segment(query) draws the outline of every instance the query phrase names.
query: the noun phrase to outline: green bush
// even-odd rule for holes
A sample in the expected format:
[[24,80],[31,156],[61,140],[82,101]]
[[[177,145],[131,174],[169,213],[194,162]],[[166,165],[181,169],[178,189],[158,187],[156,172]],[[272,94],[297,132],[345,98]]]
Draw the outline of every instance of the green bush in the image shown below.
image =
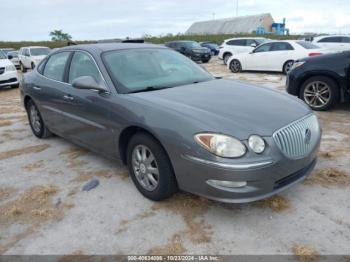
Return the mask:
[[[170,41],[179,40],[190,40],[200,42],[208,41],[213,42],[220,44],[226,39],[237,37],[264,37],[272,39],[280,39],[278,40],[287,39],[297,39],[301,36],[297,35],[285,36],[267,35],[263,36],[259,35],[259,36],[251,34],[233,34],[211,35],[187,35],[180,34],[176,35],[158,36],[159,37],[151,36],[146,36],[144,41],[156,44],[162,44]],[[63,41],[64,42],[54,41],[24,41],[20,42],[0,42],[0,48],[13,48],[17,50],[22,47],[27,46],[46,46],[52,48],[58,48],[62,47],[67,46],[67,42]],[[78,41],[75,43],[81,44],[92,43],[95,41]]]

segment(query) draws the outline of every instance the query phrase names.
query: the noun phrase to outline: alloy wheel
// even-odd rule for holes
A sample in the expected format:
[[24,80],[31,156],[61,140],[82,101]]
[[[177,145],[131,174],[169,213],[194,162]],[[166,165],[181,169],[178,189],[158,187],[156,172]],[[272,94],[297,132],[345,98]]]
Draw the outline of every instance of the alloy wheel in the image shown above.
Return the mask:
[[285,66],[285,72],[284,73],[288,74],[292,68],[294,64],[294,62],[293,61],[289,61]]
[[306,103],[312,107],[316,108],[320,108],[326,106],[324,105],[328,104],[331,98],[331,90],[328,84],[324,82],[320,81],[314,81],[316,82],[312,82],[307,85],[304,91],[304,98]]
[[144,145],[138,145],[133,149],[132,156],[132,167],[137,180],[142,187],[148,191],[154,191],[157,187],[159,183],[159,170],[158,165],[153,153],[149,148]]
[[36,133],[40,133],[42,128],[42,125],[40,116],[38,111],[35,105],[31,105],[29,110],[30,120],[32,127]]
[[232,72],[236,73],[240,72],[241,68],[241,65],[239,61],[235,60],[233,60],[230,65],[230,68]]

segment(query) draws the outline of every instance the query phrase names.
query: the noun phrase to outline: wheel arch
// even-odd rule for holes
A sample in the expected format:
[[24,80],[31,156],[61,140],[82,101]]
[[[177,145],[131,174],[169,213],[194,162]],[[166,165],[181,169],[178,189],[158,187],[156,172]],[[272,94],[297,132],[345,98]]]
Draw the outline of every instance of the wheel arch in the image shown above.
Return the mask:
[[163,148],[167,154],[168,157],[171,163],[171,160],[163,144],[162,143],[154,133],[146,128],[138,125],[131,125],[129,126],[124,128],[121,132],[118,139],[118,148],[120,157],[122,161],[126,166],[127,162],[127,149],[130,139],[137,133],[141,132],[146,133],[156,140]]
[[313,72],[306,75],[301,78],[300,83],[298,87],[298,95],[299,99],[301,96],[300,92],[302,87],[306,81],[313,77],[317,77],[317,76],[321,77],[325,77],[329,78],[335,82],[336,83],[340,93],[340,98],[344,97],[343,96],[343,93],[344,91],[341,84],[337,78],[332,73],[326,72],[319,73],[317,72]]

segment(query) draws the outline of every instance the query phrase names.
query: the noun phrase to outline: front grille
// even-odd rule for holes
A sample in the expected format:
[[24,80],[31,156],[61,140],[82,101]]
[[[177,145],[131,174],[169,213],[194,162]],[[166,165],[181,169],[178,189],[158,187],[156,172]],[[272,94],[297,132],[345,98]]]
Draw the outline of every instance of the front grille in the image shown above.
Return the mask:
[[11,79],[0,81],[0,84],[8,84],[13,83],[18,81],[17,78],[11,78]]
[[301,158],[309,154],[315,147],[318,143],[320,136],[320,129],[318,121],[316,116],[313,114],[307,116],[288,125],[275,132],[273,136],[274,140],[281,151],[289,158],[298,159],[296,158]]
[[5,72],[5,68],[4,67],[0,67],[0,75],[4,73]]

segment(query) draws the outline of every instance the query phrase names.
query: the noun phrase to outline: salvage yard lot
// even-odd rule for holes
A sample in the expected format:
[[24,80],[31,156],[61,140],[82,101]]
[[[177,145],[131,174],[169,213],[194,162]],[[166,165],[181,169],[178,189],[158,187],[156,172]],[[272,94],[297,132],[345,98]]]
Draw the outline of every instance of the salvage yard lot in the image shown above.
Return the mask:
[[[56,137],[39,141],[31,133],[24,110],[20,104],[19,89],[0,90],[0,254],[208,254],[309,254],[315,256],[319,254],[350,254],[350,105],[342,105],[331,111],[317,113],[323,129],[323,137],[317,167],[306,181],[272,198],[250,204],[221,204],[181,192],[165,202],[156,203],[151,202],[139,194],[121,163],[110,161]],[[264,86],[284,92],[285,76],[278,74],[250,73],[233,74],[219,61],[214,59],[205,67],[214,75]],[[94,177],[101,183],[91,191],[83,192],[81,188]],[[289,108],[281,108],[280,113],[284,113]]]

